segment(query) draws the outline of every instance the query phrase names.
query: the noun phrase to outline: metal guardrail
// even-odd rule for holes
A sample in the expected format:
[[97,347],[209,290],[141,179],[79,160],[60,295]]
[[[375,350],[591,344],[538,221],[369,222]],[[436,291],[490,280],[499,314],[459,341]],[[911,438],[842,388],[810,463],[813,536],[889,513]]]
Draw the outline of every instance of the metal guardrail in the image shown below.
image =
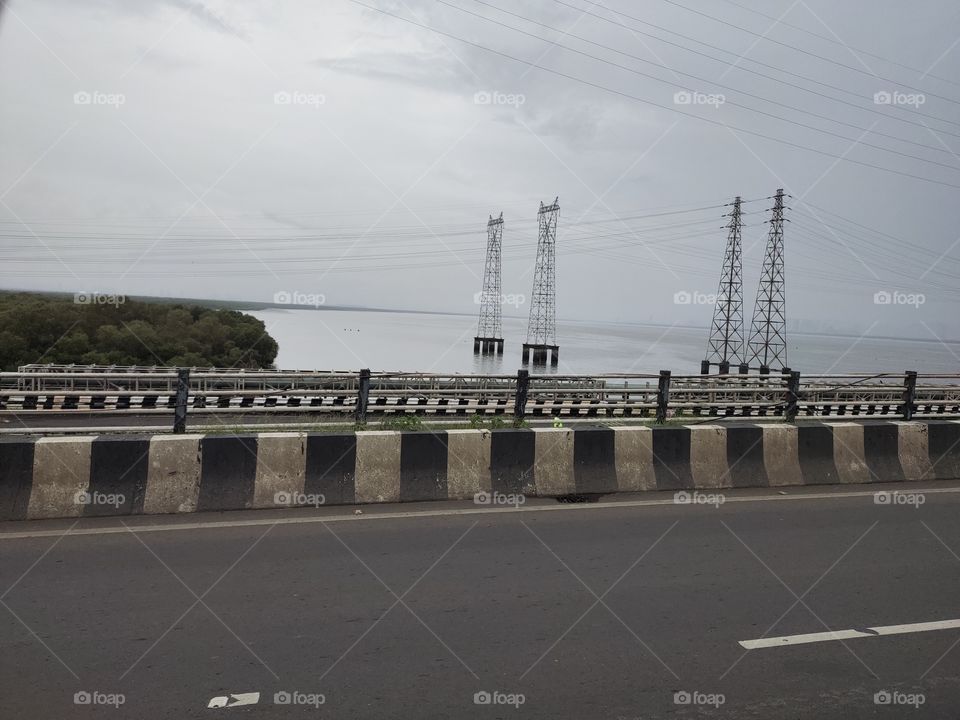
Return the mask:
[[350,416],[356,423],[392,415],[549,417],[650,418],[662,422],[670,418],[777,417],[843,418],[848,417],[960,417],[960,374],[893,373],[801,376],[797,371],[765,374],[673,375],[666,370],[658,374],[531,375],[524,369],[516,375],[492,375],[382,372],[241,370],[202,368],[131,368],[92,366],[27,366],[16,372],[0,372],[0,413],[104,413],[175,414],[177,430],[184,430],[188,413],[295,413]]

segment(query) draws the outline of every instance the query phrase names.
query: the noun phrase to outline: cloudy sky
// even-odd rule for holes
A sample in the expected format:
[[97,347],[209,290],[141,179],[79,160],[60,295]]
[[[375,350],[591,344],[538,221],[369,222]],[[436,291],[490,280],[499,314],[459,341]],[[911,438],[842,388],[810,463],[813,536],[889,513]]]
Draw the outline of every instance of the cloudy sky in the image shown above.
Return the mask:
[[[536,247],[538,204],[559,197],[558,314],[564,318],[709,324],[709,294],[715,293],[726,239],[726,202],[744,197],[744,292],[749,318],[763,256],[770,197],[781,186],[789,194],[786,235],[788,316],[808,328],[828,327],[857,333],[960,338],[955,309],[960,283],[960,5],[947,0],[831,2],[827,0],[608,0],[330,0],[325,2],[246,0],[12,0],[0,21],[0,287],[261,300],[286,292],[322,295],[326,303],[472,312],[481,281],[487,217],[504,212],[504,292],[529,295]],[[678,292],[696,300],[678,305]]]

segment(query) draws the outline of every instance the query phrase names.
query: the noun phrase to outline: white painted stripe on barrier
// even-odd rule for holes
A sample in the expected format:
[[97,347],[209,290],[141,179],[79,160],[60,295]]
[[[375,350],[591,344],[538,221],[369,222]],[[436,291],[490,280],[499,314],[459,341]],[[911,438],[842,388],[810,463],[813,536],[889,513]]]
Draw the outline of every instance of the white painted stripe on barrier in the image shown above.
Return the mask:
[[859,484],[868,483],[876,479],[866,463],[864,439],[864,425],[857,423],[843,422],[832,425],[833,440],[834,463],[836,467],[839,482],[849,484]]
[[566,428],[534,428],[535,445],[534,480],[538,496],[562,495],[575,492],[576,488],[574,473],[574,432]]
[[863,630],[852,629],[787,636],[763,638],[738,642],[743,647],[749,650],[852,639],[917,633],[941,630],[960,629],[960,619],[884,626],[869,627]]
[[712,489],[732,486],[727,455],[726,427],[712,424],[684,426],[690,428],[690,466],[694,487]]
[[[537,505],[488,507],[451,508],[439,510],[420,510],[396,512],[376,512],[370,509],[364,515],[356,515],[353,506],[329,507],[331,511],[339,510],[342,514],[279,517],[221,521],[205,521],[148,525],[130,524],[131,517],[117,518],[129,525],[92,528],[6,532],[0,532],[0,541],[5,540],[68,536],[106,535],[133,532],[189,531],[189,530],[337,522],[361,522],[371,520],[389,520],[447,516],[525,512],[580,512],[638,507],[670,506],[687,512],[697,509],[697,505],[676,505],[672,491],[666,499],[628,501],[622,500],[590,504]],[[877,490],[858,492],[815,493],[791,495],[725,496],[725,503],[797,501],[874,497]],[[948,488],[931,487],[927,488],[911,488],[911,492],[919,492],[925,495],[960,493],[960,487]],[[246,515],[249,511],[236,511]]]
[[31,489],[27,513],[28,519],[80,517],[83,513],[84,504],[79,494],[88,490],[91,474],[91,455],[94,436],[39,438],[34,445],[34,456]]
[[358,503],[371,503],[398,502],[400,498],[401,448],[401,433],[394,431],[365,431],[356,433],[355,497]]

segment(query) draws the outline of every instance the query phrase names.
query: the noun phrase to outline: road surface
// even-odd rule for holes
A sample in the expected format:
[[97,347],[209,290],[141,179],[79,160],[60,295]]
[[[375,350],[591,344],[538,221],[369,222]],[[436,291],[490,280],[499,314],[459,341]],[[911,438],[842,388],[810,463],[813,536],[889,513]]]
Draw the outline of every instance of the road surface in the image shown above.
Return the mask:
[[465,502],[347,508],[10,523],[0,524],[0,687],[4,717],[17,718],[402,718],[567,718],[607,720],[666,718],[957,718],[960,705],[960,483],[903,486],[895,503],[875,504],[874,486],[727,492],[722,505],[673,504],[671,494],[624,495],[586,506],[531,500],[520,508],[477,508]]

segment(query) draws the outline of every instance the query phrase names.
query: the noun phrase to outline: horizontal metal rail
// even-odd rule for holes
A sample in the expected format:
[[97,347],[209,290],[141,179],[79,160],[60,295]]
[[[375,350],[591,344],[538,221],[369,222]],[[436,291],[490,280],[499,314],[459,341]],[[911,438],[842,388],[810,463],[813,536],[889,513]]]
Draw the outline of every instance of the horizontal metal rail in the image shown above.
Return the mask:
[[110,413],[171,414],[179,405],[185,412],[224,413],[291,413],[351,416],[360,424],[370,416],[416,415],[435,416],[485,416],[591,418],[667,418],[778,417],[834,418],[841,417],[960,417],[960,374],[887,373],[801,376],[797,373],[702,375],[643,374],[553,375],[490,375],[394,372],[300,371],[35,365],[0,374],[0,414]]

